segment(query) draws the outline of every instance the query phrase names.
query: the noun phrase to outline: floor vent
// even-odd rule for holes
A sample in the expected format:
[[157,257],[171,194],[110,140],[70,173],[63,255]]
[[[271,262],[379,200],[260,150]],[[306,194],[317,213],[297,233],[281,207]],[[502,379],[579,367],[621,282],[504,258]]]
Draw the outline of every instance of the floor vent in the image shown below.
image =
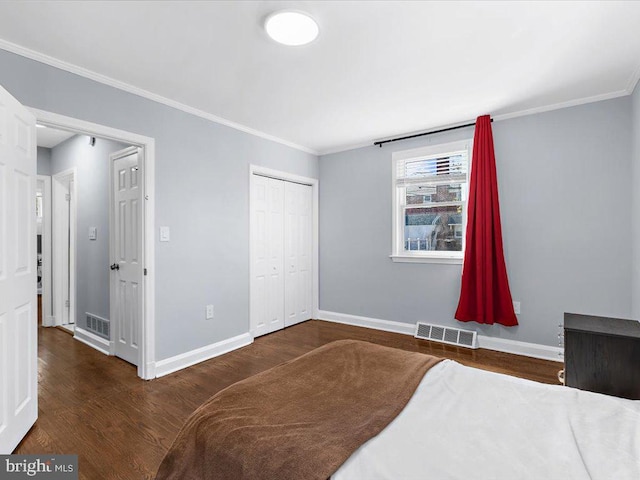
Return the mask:
[[471,348],[478,349],[477,340],[477,332],[448,327],[441,326],[418,322],[416,326],[416,331],[414,336],[418,338]]
[[100,317],[87,313],[86,314],[86,329],[91,332],[104,338],[108,340],[110,339],[110,324],[109,320],[104,319]]

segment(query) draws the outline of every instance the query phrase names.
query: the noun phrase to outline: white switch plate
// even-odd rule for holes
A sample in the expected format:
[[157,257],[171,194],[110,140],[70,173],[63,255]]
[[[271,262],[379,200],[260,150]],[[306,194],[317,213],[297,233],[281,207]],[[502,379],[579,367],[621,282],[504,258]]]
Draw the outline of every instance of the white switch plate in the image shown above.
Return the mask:
[[169,242],[170,240],[170,228],[167,226],[161,226],[160,229],[160,242]]
[[206,308],[206,319],[213,319],[214,317],[214,306],[212,305],[207,305]]
[[521,305],[519,301],[513,301],[513,306],[515,315],[516,314],[520,314],[520,309]]
[[97,227],[89,227],[89,240],[96,240],[97,238]]

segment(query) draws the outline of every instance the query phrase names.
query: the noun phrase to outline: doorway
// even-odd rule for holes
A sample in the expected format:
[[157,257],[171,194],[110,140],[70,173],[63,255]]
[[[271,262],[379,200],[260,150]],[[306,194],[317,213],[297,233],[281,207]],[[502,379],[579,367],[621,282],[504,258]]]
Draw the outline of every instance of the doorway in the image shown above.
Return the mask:
[[[52,204],[64,207],[63,199],[69,198],[66,211],[70,212],[69,253],[72,274],[68,275],[69,307],[68,320],[77,318],[74,337],[106,354],[117,355],[137,366],[138,376],[145,379],[155,378],[154,313],[154,203],[154,162],[155,156],[154,139],[47,112],[31,109],[40,124],[54,129],[65,130],[83,138],[92,146],[101,140],[121,145],[132,145],[137,154],[138,164],[135,170],[138,194],[136,213],[139,221],[131,246],[135,244],[140,268],[133,274],[138,278],[131,282],[137,293],[137,311],[135,335],[130,337],[137,347],[134,357],[121,355],[115,348],[118,330],[114,325],[112,332],[109,326],[111,319],[105,317],[113,316],[110,306],[111,285],[117,272],[110,269],[115,257],[108,251],[102,265],[91,275],[106,275],[106,315],[94,315],[81,305],[77,305],[79,299],[78,292],[87,286],[78,276],[78,270],[72,262],[79,266],[78,249],[89,249],[96,246],[95,238],[108,242],[110,248],[114,241],[109,226],[109,214],[104,226],[100,227],[93,218],[88,220],[79,214],[74,223],[74,211],[83,206],[82,191],[95,186],[88,183],[86,173],[76,172],[73,176],[68,172],[61,172],[60,177],[53,181],[52,190],[56,189]],[[111,164],[108,153],[105,159],[105,200],[111,207],[110,191],[113,180],[111,176]],[[106,337],[98,335],[87,329],[87,325],[97,329],[106,328],[99,333],[106,333]],[[59,288],[64,292],[67,285],[62,277]],[[63,254],[57,261],[65,263],[66,259]],[[67,316],[63,315],[62,322],[66,322]],[[70,245],[75,237],[77,244]],[[64,208],[53,207],[62,212]],[[75,306],[77,311],[71,312]]]
[[[0,374],[0,453],[11,453],[38,418],[38,369],[37,287],[38,283],[37,240],[37,222],[33,206],[37,201],[37,164],[36,123],[64,130],[119,140],[140,147],[140,164],[145,166],[140,182],[143,220],[140,235],[140,258],[146,272],[140,283],[142,304],[140,351],[137,373],[143,379],[155,378],[154,297],[155,288],[154,275],[154,164],[155,154],[154,139],[26,107],[0,86],[0,211],[0,242],[2,246],[0,260]],[[68,182],[67,189],[72,192],[77,182],[75,176],[72,182]]]
[[37,175],[36,186],[36,199],[37,263],[38,315],[38,323],[44,326],[53,325],[52,310],[52,294],[51,261],[52,257],[51,244],[51,177],[48,175]]
[[52,294],[53,301],[52,305],[54,326],[59,326],[73,333],[76,319],[76,212],[76,169],[69,169],[52,176],[52,267],[53,271]]

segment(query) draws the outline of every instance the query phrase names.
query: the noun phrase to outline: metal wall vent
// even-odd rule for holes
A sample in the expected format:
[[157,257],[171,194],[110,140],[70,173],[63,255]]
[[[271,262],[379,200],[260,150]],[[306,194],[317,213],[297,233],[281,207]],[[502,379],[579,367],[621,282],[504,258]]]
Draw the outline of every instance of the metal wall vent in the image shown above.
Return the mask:
[[108,340],[110,339],[110,321],[94,315],[86,313],[86,329],[91,332],[104,338]]
[[477,332],[448,327],[441,326],[418,322],[416,326],[416,331],[414,336],[418,338],[471,348],[478,349],[477,338]]

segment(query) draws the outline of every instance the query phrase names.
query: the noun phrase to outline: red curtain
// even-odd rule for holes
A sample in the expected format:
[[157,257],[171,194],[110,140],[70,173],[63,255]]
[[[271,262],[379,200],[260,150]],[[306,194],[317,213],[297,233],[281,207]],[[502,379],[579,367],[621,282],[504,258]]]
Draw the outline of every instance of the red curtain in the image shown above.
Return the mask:
[[485,324],[499,323],[506,326],[513,326],[518,324],[514,310],[508,282],[503,250],[494,149],[490,116],[486,115],[477,118],[475,129],[468,206],[468,214],[465,251],[460,298],[455,318],[461,321],[473,321]]

